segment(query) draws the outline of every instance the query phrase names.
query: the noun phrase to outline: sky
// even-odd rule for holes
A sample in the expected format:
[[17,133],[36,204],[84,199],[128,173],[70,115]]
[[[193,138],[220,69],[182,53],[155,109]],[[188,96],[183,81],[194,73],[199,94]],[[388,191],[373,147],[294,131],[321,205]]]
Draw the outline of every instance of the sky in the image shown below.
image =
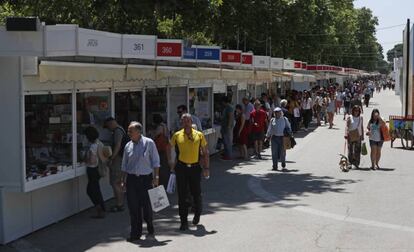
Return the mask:
[[[412,23],[414,20],[414,0],[355,0],[354,4],[356,8],[366,7],[372,10],[374,15],[378,18],[379,24],[377,27],[377,34],[376,34],[378,42],[382,45],[384,49],[384,53],[385,57],[388,50],[393,48],[395,44],[402,43],[402,32],[405,26],[401,24],[406,24],[408,17]],[[395,26],[398,25],[402,25],[401,26],[390,28],[386,28],[391,26]]]

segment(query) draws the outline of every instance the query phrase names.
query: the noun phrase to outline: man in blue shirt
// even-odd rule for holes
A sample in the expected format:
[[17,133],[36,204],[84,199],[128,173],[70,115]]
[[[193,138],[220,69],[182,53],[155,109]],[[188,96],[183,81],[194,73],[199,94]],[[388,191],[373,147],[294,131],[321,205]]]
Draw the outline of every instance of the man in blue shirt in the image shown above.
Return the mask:
[[158,186],[159,180],[159,173],[160,161],[157,149],[153,140],[142,135],[142,125],[138,122],[131,122],[128,128],[128,134],[131,140],[126,145],[124,151],[121,169],[123,173],[122,176],[122,184],[123,188],[126,188],[127,199],[130,216],[131,226],[131,232],[128,241],[132,242],[133,241],[139,240],[142,234],[142,219],[144,219],[147,224],[148,234],[153,236],[154,232],[152,212],[148,192],[148,190],[153,188],[153,186]]

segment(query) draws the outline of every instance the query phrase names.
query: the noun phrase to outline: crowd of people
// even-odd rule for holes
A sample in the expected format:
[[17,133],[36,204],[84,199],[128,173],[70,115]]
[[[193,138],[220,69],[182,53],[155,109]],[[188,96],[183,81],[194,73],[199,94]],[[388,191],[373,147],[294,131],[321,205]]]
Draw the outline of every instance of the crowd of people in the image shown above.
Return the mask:
[[[112,154],[108,157],[104,157],[98,131],[93,127],[88,127],[85,133],[90,143],[90,147],[87,153],[87,170],[88,180],[87,193],[96,208],[96,218],[104,218],[106,210],[99,184],[101,176],[98,167],[105,165],[109,168],[109,175],[115,198],[115,205],[110,208],[111,212],[124,211],[124,195],[125,191],[130,218],[131,228],[129,241],[137,240],[141,238],[143,219],[147,224],[148,235],[154,234],[154,227],[152,223],[152,211],[147,191],[161,183],[166,189],[171,172],[176,174],[180,223],[180,231],[188,230],[189,206],[194,214],[192,224],[198,225],[202,211],[201,192],[201,177],[209,178],[209,151],[199,118],[188,113],[187,105],[179,105],[177,109],[177,117],[173,124],[174,129],[170,130],[161,116],[154,116],[155,128],[146,137],[142,133],[142,125],[138,122],[131,122],[126,132],[113,117],[107,118],[104,126],[113,132]],[[274,95],[270,97],[265,92],[258,98],[242,97],[242,104],[231,105],[231,97],[225,97],[223,101],[223,110],[221,116],[221,140],[224,146],[221,159],[226,161],[236,159],[249,160],[253,158],[261,161],[263,148],[271,147],[272,170],[277,171],[281,163],[282,171],[286,171],[286,138],[290,147],[293,135],[299,131],[307,132],[312,124],[315,128],[324,124],[331,130],[335,124],[335,116],[342,113],[346,124],[345,140],[348,146],[348,159],[351,167],[359,168],[362,143],[366,134],[370,139],[372,170],[378,169],[382,146],[385,138],[383,129],[386,125],[378,110],[374,109],[365,130],[362,116],[364,103],[369,107],[369,101],[381,83],[369,79],[346,83],[342,86],[334,84],[302,91],[290,90],[283,96]],[[238,146],[238,152],[233,152],[233,146]]]

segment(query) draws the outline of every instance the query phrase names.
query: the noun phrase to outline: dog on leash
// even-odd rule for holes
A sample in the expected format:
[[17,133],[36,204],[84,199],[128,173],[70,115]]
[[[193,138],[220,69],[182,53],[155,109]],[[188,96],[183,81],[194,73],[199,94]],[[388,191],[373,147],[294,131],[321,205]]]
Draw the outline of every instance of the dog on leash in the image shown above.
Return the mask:
[[348,159],[345,155],[339,154],[340,158],[339,165],[340,170],[344,172],[348,172],[349,170],[349,164]]

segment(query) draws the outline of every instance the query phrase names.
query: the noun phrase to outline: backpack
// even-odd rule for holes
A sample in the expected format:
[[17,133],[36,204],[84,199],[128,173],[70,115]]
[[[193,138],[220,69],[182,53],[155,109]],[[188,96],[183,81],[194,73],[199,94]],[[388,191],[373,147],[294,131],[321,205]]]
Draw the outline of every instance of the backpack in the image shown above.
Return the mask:
[[119,130],[118,129],[122,131],[123,136],[122,137],[120,149],[118,153],[119,156],[123,157],[124,149],[126,145],[130,140],[125,131],[121,126],[120,126],[115,129],[115,130]]

